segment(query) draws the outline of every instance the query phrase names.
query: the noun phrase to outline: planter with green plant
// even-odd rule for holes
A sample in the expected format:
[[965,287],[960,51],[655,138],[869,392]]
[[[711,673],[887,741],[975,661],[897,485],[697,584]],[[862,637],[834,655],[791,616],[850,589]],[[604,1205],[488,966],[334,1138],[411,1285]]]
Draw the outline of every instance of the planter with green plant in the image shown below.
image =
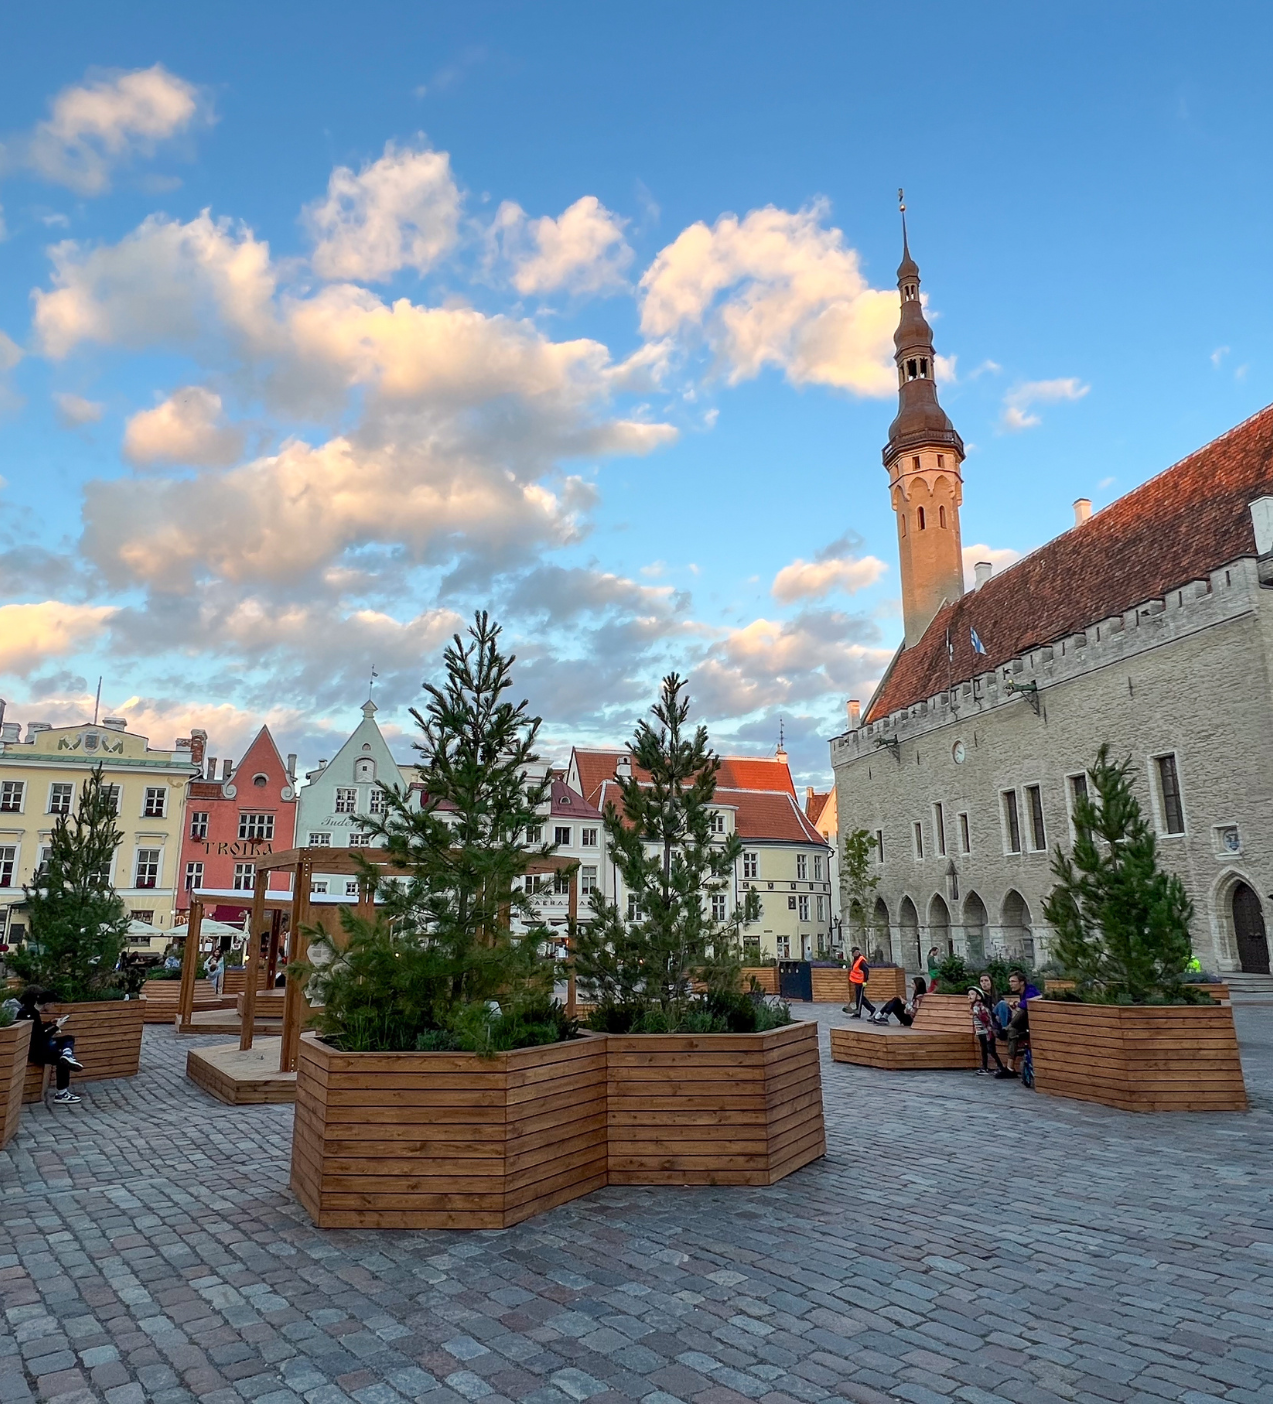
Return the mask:
[[34,1024],[29,1020],[15,1020],[12,1007],[0,1004],[0,1149],[7,1145],[16,1133],[20,1120],[30,1035]]
[[1190,929],[1194,911],[1179,877],[1159,867],[1155,835],[1143,816],[1132,786],[1130,760],[1114,764],[1103,745],[1089,772],[1090,792],[1075,801],[1073,855],[1057,847],[1051,867],[1057,880],[1043,907],[1054,930],[1054,957],[1074,987],[1030,1004],[1030,1035],[1036,1083],[1040,1091],[1135,1111],[1246,1109],[1247,1101],[1232,1012],[1188,979],[1193,958]]
[[609,1180],[626,1184],[770,1184],[825,1153],[816,1024],[792,1022],[788,1006],[757,991],[740,993],[739,929],[760,914],[754,891],[729,913],[726,903],[742,848],[737,834],[721,835],[712,825],[719,758],[709,749],[706,728],[686,729],[689,706],[680,677],[667,676],[650,722],[639,721],[631,748],[631,773],[619,778],[623,812],[609,805],[604,819],[613,860],[629,897],[626,908],[593,893],[593,916],[573,938],[576,974],[582,997],[596,1004],[588,1025],[607,1034]]
[[[123,977],[117,968],[126,940],[128,915],[108,876],[123,835],[118,826],[114,790],[103,782],[103,770],[99,764],[84,782],[73,814],[56,817],[47,856],[32,884],[23,888],[30,933],[26,945],[7,956],[11,969],[26,984],[53,994],[55,1015],[71,1015],[64,1032],[76,1038],[75,1052],[84,1069],[75,1076],[81,1082],[136,1075],[139,1067],[142,1035],[142,1004],[128,998]],[[31,1066],[26,1074],[25,1101],[39,1099],[42,1069]]]
[[[548,931],[540,925],[523,880],[530,862],[552,860],[551,846],[528,846],[551,782],[527,780],[540,722],[506,698],[513,660],[498,649],[499,629],[483,615],[445,650],[446,682],[426,689],[430,702],[417,719],[423,803],[382,785],[384,815],[364,820],[400,876],[378,882],[379,907],[371,919],[341,908],[340,931],[312,930],[309,963],[289,970],[289,978],[304,980],[316,1009],[317,1031],[301,1036],[290,1183],[299,1200],[321,1228],[500,1228],[606,1184],[606,1042],[578,1036],[576,1024],[553,998],[554,967]],[[363,863],[363,882],[378,884],[376,865]]]

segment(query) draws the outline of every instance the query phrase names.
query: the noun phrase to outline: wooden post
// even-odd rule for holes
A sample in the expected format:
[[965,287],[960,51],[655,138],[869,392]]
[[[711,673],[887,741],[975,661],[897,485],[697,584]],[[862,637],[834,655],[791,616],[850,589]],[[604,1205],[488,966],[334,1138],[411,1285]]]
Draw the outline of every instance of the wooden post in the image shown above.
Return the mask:
[[177,1030],[190,1023],[193,1013],[194,993],[199,957],[199,946],[203,913],[203,902],[197,898],[192,898],[189,914],[185,946],[183,952],[178,1010],[175,1021]]
[[567,944],[568,948],[568,985],[567,1014],[573,1018],[576,1013],[576,983],[573,948],[573,934],[576,928],[578,903],[578,877],[579,871],[577,867],[571,872],[568,902]]
[[274,989],[278,971],[282,925],[284,913],[281,909],[276,908],[271,913],[268,955],[266,988]]
[[252,910],[249,925],[245,964],[245,987],[243,997],[243,1010],[240,1022],[240,1051],[246,1051],[253,1047],[254,1027],[261,939],[265,913],[265,899],[268,882],[268,872],[255,874]]
[[[295,1072],[298,1064],[299,1041],[303,1012],[308,1006],[299,982],[289,974],[286,981],[279,1071],[284,1072]],[[299,859],[295,866],[291,923],[287,955],[289,964],[306,958],[307,944],[301,928],[309,919],[309,901],[313,866],[310,858],[306,856]]]

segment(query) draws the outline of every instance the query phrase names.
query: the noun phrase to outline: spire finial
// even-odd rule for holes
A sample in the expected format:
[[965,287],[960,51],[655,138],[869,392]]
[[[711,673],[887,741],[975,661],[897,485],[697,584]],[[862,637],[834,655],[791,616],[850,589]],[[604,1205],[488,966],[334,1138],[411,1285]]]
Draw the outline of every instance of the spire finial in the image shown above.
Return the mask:
[[918,296],[919,270],[909,251],[904,190],[898,187],[898,205],[901,218],[903,238],[903,257],[898,269],[898,285],[904,300]]
[[908,253],[906,220],[905,219],[906,207],[903,187],[898,187],[898,200],[899,212],[901,217],[904,248],[904,254]]

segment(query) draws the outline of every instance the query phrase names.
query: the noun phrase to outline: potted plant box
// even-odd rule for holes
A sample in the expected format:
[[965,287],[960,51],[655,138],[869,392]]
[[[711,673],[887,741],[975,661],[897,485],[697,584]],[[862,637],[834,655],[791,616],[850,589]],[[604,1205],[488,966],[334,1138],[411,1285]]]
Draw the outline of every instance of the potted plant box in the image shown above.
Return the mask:
[[[223,979],[223,996],[242,994],[246,989],[246,966],[232,966],[226,968]],[[258,976],[257,985],[259,991],[269,987],[268,969],[263,961],[258,966]]]
[[742,978],[741,986],[744,991],[749,991],[751,987],[750,980],[754,978],[764,993],[775,996],[779,993],[778,982],[778,971],[776,966],[744,967],[741,972]]
[[1109,1005],[1042,999],[1030,1002],[1030,1037],[1037,1090],[1130,1111],[1219,1111],[1246,1110],[1247,1100],[1231,1005]]
[[309,1032],[300,1039],[291,1174],[291,1188],[320,1228],[494,1229],[507,1227],[606,1185],[606,1039],[589,1037],[493,1055],[443,1052],[344,1053]]
[[607,1035],[609,1183],[630,1185],[675,1184],[769,1185],[825,1154],[817,1025],[804,1021],[757,1034]]
[[34,1025],[31,1020],[22,1019],[0,1029],[0,1148],[6,1146],[16,1133],[20,1117],[26,1073],[30,1034]]
[[[74,1036],[76,1057],[85,1067],[73,1076],[78,1083],[133,1076],[139,1071],[144,1012],[142,999],[94,1001],[52,1005],[50,1017],[71,1016],[64,1028],[65,1034]],[[23,1101],[34,1102],[40,1100],[42,1085],[42,1067],[27,1065]]]
[[[143,1005],[143,1019],[145,1023],[172,1024],[178,1012],[181,987],[180,979],[147,980],[141,988],[141,1001]],[[220,1007],[221,1001],[211,980],[195,980],[193,1007],[193,1012],[214,1010]]]

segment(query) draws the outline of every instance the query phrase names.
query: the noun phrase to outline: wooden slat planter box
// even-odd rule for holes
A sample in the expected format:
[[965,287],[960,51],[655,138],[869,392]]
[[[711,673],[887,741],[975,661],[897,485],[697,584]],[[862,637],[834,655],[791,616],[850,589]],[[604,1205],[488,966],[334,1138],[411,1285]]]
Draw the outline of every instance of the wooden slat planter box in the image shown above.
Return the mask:
[[816,1024],[798,1023],[760,1034],[607,1036],[609,1148],[608,1173],[610,1184],[667,1184],[770,1185],[826,1153]]
[[1247,1100],[1231,1006],[1111,1006],[1042,999],[1030,1003],[1030,1036],[1037,1089],[1043,1093],[1098,1103],[1128,1111],[1209,1111],[1246,1110]]
[[906,998],[906,973],[904,969],[891,967],[871,968],[866,984],[866,997],[876,1004],[882,1004],[894,997]]
[[864,1019],[846,1027],[833,1027],[830,1031],[831,1054],[834,1061],[893,1070],[977,1068],[981,1063],[966,996],[929,994],[924,997],[913,1025],[909,1029],[898,1025],[874,1026]]
[[[246,990],[246,967],[227,967],[224,973],[222,989],[225,996],[240,994]],[[258,989],[263,990],[268,987],[268,969],[263,965],[258,967]]]
[[779,994],[778,981],[778,973],[776,965],[767,967],[744,967],[742,971],[742,989],[749,992],[751,987],[750,979],[754,978],[766,994],[775,995]]
[[302,1036],[297,1080],[291,1178],[292,1190],[320,1228],[485,1229],[506,1227],[606,1185],[606,1038],[590,1037],[483,1058],[467,1053],[340,1053],[309,1032]]
[[[79,1083],[134,1076],[139,1068],[143,1026],[143,1002],[139,1000],[108,1000],[54,1005],[50,1017],[71,1014],[63,1032],[75,1037],[75,1053],[85,1070],[73,1074],[73,1083]],[[23,1101],[30,1103],[41,1099],[42,1067],[28,1064],[25,1079]]]
[[[144,983],[141,990],[144,1023],[172,1024],[178,1012],[181,980],[152,980]],[[210,980],[195,980],[193,1011],[203,1011],[219,1008],[220,1001]]]
[[17,1131],[23,1102],[30,1035],[33,1027],[32,1020],[22,1019],[0,1030],[0,1149],[8,1144]]
[[241,1051],[237,1043],[190,1050],[187,1055],[186,1076],[204,1091],[226,1105],[254,1105],[291,1103],[295,1101],[297,1073],[279,1071],[281,1037],[255,1039],[252,1049]]
[[[813,1002],[826,1002],[844,1004],[850,1002],[852,991],[847,967],[815,967],[811,969]],[[866,998],[877,1005],[895,996],[906,997],[906,973],[902,968],[881,967],[870,970],[866,983]]]
[[1228,1002],[1231,998],[1230,988],[1227,983],[1219,982],[1215,983],[1201,983],[1191,987],[1209,993],[1216,1002],[1223,1003]]

